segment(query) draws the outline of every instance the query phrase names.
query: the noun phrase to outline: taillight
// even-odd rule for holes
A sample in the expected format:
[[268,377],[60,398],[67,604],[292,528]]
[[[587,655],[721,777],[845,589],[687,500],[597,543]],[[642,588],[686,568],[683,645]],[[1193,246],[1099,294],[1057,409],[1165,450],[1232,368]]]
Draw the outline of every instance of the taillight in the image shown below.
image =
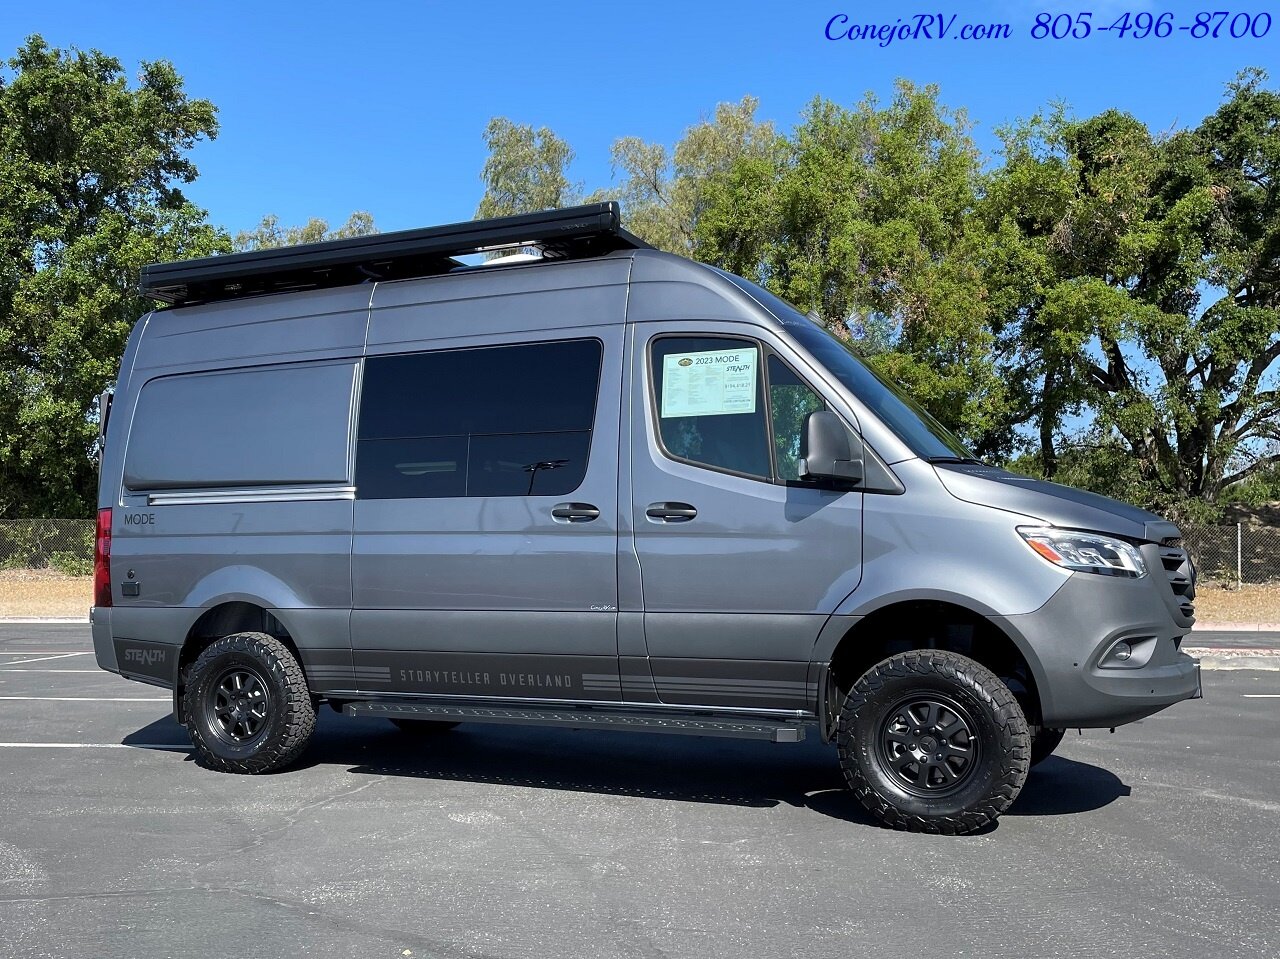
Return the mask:
[[94,562],[94,607],[112,607],[110,568],[112,510],[107,508],[98,510],[97,517]]

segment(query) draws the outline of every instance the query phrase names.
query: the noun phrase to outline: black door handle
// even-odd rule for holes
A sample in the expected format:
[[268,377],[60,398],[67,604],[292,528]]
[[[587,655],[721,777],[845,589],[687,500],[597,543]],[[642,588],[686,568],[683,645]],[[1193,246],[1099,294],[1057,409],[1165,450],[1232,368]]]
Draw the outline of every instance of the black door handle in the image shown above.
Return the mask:
[[646,510],[647,517],[665,522],[686,522],[696,517],[698,511],[689,504],[677,502],[652,503]]
[[578,503],[563,503],[555,506],[551,511],[552,517],[559,521],[571,523],[588,522],[597,519],[600,515],[600,510],[590,504]]

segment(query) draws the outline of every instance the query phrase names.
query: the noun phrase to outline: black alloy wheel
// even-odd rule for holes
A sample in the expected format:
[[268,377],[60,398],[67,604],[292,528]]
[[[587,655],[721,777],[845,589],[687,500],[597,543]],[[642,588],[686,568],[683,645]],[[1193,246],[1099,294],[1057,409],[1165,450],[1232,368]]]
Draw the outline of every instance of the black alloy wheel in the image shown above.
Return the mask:
[[222,637],[204,649],[191,667],[185,696],[185,722],[200,764],[219,771],[252,774],[270,772],[287,766],[303,752],[316,725],[315,708],[302,668],[287,646],[279,639],[263,633],[249,632]]
[[1018,796],[1029,770],[1030,734],[1023,711],[1007,685],[980,663],[956,653],[925,649],[899,654],[877,663],[851,685],[840,712],[836,738],[841,765],[848,786],[868,810],[886,826],[912,831],[951,834],[971,833],[992,824]]
[[224,669],[212,683],[213,702],[210,704],[215,722],[211,727],[222,740],[237,746],[246,745],[262,734],[267,727],[272,703],[267,681],[253,666],[236,664]]
[[901,788],[913,794],[925,797],[941,796],[962,788],[977,766],[982,746],[975,732],[976,724],[965,709],[950,698],[937,694],[909,696],[886,711],[879,742],[881,759]]

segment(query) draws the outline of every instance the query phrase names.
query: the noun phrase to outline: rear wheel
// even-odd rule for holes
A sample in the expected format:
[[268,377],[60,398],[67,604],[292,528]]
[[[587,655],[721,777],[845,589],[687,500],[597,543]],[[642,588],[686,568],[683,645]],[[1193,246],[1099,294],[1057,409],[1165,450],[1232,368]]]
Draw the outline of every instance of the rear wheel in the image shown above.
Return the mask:
[[1053,753],[1063,740],[1066,730],[1042,727],[1038,727],[1032,739],[1030,755],[1030,763],[1033,767],[1044,761]]
[[981,664],[955,653],[923,649],[890,657],[868,670],[849,691],[840,714],[837,737],[840,761],[849,787],[868,810],[887,826],[914,831],[953,834],[970,833],[991,823],[1014,801],[1024,784],[1029,767],[1030,735],[1024,714],[1008,687]]
[[269,772],[291,764],[304,750],[315,727],[315,709],[302,669],[288,648],[280,640],[263,633],[250,632],[231,635],[215,641],[200,654],[193,667],[185,699],[186,725],[201,764],[219,771],[252,774]]

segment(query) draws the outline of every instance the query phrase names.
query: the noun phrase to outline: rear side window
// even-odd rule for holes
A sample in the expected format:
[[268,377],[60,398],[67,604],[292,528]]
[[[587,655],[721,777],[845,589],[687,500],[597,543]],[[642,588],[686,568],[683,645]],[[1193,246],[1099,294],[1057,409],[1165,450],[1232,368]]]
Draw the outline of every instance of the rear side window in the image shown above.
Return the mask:
[[348,482],[347,448],[356,363],[345,362],[179,375],[150,380],[141,390],[131,425],[126,454],[124,482],[130,490],[228,488]]
[[356,473],[357,497],[365,499],[483,496],[565,495],[580,486],[585,476],[599,383],[602,346],[598,340],[569,341],[367,358],[359,419]]

